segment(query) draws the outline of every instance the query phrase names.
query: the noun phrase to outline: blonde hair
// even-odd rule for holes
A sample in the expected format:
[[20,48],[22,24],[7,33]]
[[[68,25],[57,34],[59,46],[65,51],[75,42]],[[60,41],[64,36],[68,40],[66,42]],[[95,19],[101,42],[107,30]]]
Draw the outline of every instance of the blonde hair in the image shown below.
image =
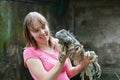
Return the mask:
[[[38,48],[38,46],[34,38],[31,36],[30,31],[31,28],[34,28],[34,20],[38,20],[36,21],[40,22],[41,25],[45,26],[46,23],[48,26],[48,23],[45,17],[41,14],[37,12],[31,12],[27,14],[24,20],[23,25],[23,33],[26,44],[27,48],[29,46],[33,46],[37,48]],[[54,45],[54,41],[53,43],[52,38],[51,34],[49,40],[49,44],[52,48]]]

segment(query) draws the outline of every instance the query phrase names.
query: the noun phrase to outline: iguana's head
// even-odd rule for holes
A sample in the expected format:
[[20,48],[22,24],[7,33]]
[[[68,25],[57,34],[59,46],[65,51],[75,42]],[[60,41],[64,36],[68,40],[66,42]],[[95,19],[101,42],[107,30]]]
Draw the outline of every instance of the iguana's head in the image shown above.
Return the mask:
[[82,57],[85,51],[83,48],[80,55],[76,54],[73,53],[76,53],[76,50],[80,47],[78,46],[82,46],[81,45],[79,42],[71,33],[64,29],[61,30],[57,32],[56,31],[55,37],[59,39],[59,43],[63,46],[67,48],[70,48],[71,46],[74,47],[73,49],[69,50],[69,54],[72,54],[72,56],[71,57],[75,59],[75,58],[77,59],[81,59],[81,58],[77,56],[81,56],[82,54]]
[[66,45],[67,46],[72,45],[70,44],[75,45],[80,45],[79,41],[76,40],[72,34],[64,29],[61,30],[57,32],[56,31],[55,37],[59,39],[60,44],[64,44],[64,47]]

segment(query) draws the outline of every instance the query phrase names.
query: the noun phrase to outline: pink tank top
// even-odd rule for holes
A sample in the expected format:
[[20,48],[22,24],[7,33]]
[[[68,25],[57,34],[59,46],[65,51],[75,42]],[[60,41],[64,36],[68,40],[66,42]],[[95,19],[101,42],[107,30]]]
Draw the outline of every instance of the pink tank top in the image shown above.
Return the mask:
[[[38,49],[36,50],[32,47],[28,47],[26,48],[25,49],[23,53],[23,55],[25,67],[27,67],[26,62],[27,59],[32,58],[36,58],[40,60],[41,60],[41,61],[43,65],[45,70],[48,71],[52,69],[55,65],[58,60],[58,56],[59,52],[57,51],[56,50],[54,54],[51,54],[42,50]],[[70,80],[66,72],[67,65],[68,65],[67,61],[66,61],[60,74],[57,79],[58,80]],[[35,75],[30,72],[34,80],[37,80],[35,76],[33,76]]]

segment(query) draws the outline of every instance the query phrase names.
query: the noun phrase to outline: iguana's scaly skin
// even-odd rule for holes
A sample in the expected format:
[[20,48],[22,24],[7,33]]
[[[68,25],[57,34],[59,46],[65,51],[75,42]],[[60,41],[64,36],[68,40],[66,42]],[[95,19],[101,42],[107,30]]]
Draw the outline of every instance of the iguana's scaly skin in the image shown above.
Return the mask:
[[[67,49],[71,46],[74,46],[74,49],[70,50],[69,53],[70,55],[74,56],[73,59],[78,60],[82,59],[84,55],[85,52],[84,47],[82,50],[79,56],[78,54],[76,57],[76,53],[75,55],[77,48],[81,46],[80,42],[70,33],[66,30],[64,29],[61,30],[57,32],[56,31],[55,37],[59,39],[59,43],[65,48]],[[85,74],[89,77],[89,80],[93,80],[93,76],[96,75],[98,79],[101,75],[101,69],[99,63],[98,65],[98,61],[96,61],[92,63],[87,67],[87,69],[82,72],[80,76],[82,77],[82,80],[84,80]],[[95,59],[97,56],[94,51],[87,51],[89,52],[91,57],[91,61]]]

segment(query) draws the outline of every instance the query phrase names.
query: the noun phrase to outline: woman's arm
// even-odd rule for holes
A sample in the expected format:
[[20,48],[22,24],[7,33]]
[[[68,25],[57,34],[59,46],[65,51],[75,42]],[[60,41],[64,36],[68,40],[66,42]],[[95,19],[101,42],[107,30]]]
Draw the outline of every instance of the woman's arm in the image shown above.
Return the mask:
[[71,78],[84,70],[90,63],[90,58],[89,53],[86,53],[86,56],[85,54],[83,59],[78,62],[80,63],[75,66],[72,66],[70,59],[67,59],[69,64],[68,66],[67,73],[70,78]]
[[42,62],[38,59],[33,58],[29,58],[26,62],[27,65],[29,70],[37,79],[38,80],[56,80],[61,71],[65,61],[67,57],[65,56],[67,55],[65,55],[62,62],[60,62],[58,61],[54,67],[48,72],[44,69]]

